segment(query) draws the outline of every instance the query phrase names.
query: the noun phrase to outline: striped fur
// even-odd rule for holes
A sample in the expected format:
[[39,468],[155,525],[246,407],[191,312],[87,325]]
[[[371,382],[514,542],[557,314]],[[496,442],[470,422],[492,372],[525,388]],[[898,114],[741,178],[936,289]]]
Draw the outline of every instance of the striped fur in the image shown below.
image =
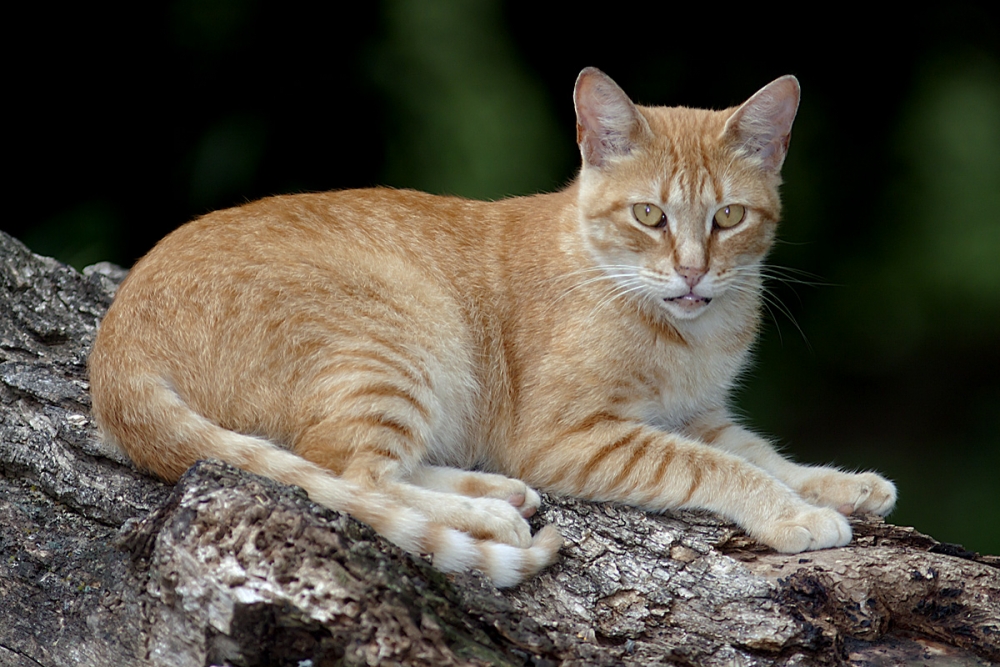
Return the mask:
[[[791,76],[776,80],[740,107],[721,111],[637,107],[601,72],[588,68],[577,81],[576,104],[583,166],[577,181],[559,193],[487,203],[383,189],[276,197],[208,215],[175,230],[134,267],[102,324],[90,361],[95,414],[104,434],[141,467],[172,481],[198,459],[213,457],[305,489],[316,503],[349,512],[410,552],[429,553],[444,572],[480,568],[499,585],[513,585],[554,561],[562,540],[551,526],[532,536],[525,520],[540,504],[536,488],[590,499],[619,501],[654,510],[700,506],[732,518],[763,542],[787,553],[847,544],[851,530],[842,515],[859,509],[887,513],[896,501],[893,485],[879,476],[795,465],[731,420],[725,409],[727,395],[746,362],[759,325],[762,261],[772,242],[779,214],[779,174],[798,101],[798,85]],[[734,226],[717,224],[716,212],[727,205],[746,216]],[[652,206],[646,216],[653,226],[641,223],[635,204]]]

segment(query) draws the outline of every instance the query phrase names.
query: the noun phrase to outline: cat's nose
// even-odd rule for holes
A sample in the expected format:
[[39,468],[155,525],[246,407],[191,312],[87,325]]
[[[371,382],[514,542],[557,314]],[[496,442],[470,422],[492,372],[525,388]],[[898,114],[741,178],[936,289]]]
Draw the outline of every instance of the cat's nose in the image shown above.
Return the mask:
[[676,267],[677,273],[684,279],[689,288],[694,288],[697,283],[702,279],[707,272],[704,268],[691,267],[687,266]]

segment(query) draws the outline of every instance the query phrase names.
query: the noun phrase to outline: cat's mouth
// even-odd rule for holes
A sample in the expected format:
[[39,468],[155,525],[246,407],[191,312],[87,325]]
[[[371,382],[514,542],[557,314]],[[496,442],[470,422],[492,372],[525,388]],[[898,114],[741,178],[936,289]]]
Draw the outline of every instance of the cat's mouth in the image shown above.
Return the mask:
[[699,308],[703,306],[706,306],[713,300],[706,296],[699,296],[693,292],[689,292],[683,296],[676,296],[672,299],[664,299],[664,301],[668,301],[671,303],[675,303],[684,308]]
[[664,301],[669,304],[673,304],[686,314],[690,315],[694,315],[709,304],[712,299],[708,297],[704,297],[697,295],[693,291],[681,296],[672,298],[665,298]]

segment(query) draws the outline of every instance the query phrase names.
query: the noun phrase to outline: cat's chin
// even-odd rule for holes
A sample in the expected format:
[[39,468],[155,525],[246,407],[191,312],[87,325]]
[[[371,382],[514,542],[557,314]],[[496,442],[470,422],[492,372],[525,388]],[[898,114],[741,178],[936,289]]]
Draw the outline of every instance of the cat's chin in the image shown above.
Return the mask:
[[690,293],[684,296],[662,299],[669,313],[680,319],[692,319],[699,316],[706,310],[712,299],[711,298],[701,297]]

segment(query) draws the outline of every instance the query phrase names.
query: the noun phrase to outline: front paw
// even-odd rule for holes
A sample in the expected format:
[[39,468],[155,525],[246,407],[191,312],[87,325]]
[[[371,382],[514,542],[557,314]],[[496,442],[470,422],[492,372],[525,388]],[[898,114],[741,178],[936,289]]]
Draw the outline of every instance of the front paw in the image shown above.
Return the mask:
[[830,509],[803,505],[795,510],[790,518],[784,518],[774,521],[760,530],[752,531],[753,535],[777,551],[785,553],[796,553],[804,551],[844,546],[850,542],[852,535],[851,527],[843,515]]
[[835,509],[842,514],[849,515],[856,511],[872,512],[884,516],[892,510],[896,502],[897,494],[893,483],[874,473],[847,473],[830,469],[820,469],[807,476],[796,489],[801,497],[812,504]]

